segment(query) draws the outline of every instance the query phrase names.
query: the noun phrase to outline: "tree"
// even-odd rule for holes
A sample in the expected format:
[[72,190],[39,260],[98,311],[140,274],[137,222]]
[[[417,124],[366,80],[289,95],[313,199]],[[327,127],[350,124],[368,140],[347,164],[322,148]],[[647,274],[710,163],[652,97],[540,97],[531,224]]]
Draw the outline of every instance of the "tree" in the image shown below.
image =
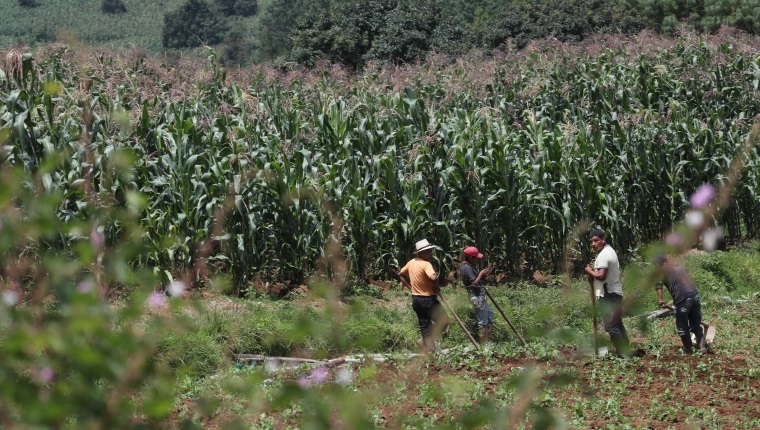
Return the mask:
[[214,0],[214,4],[216,9],[225,16],[239,16],[248,17],[256,14],[258,10],[258,4],[256,0]]
[[126,13],[127,11],[126,7],[123,0],[103,0],[101,7],[101,11],[104,13],[115,14]]
[[211,10],[206,2],[202,0],[187,0],[185,4],[175,11],[167,13],[164,17],[163,46],[167,48],[183,48],[217,44],[222,41],[226,31],[226,26],[223,20],[218,14]]
[[293,33],[293,50],[291,55],[294,60],[303,64],[311,64],[316,59],[321,57],[356,68],[360,67],[366,61],[365,56],[372,47],[374,40],[386,25],[388,14],[397,4],[397,0],[372,0],[364,2],[350,2],[342,4],[332,11],[326,10],[321,13],[305,17],[295,27]]
[[722,26],[732,26],[753,34],[760,34],[760,0],[673,0],[665,1],[643,0],[630,0],[632,6],[638,8],[646,19],[647,25],[658,31],[668,34],[675,32],[678,26],[686,26],[699,31],[716,31]]
[[702,0],[632,0],[630,5],[640,11],[641,16],[645,19],[648,26],[656,31],[668,34],[673,34],[679,25],[685,25],[701,31],[703,29],[702,24],[702,20],[705,15],[705,2]]
[[578,41],[597,33],[618,33],[629,34],[636,33],[644,28],[644,23],[636,11],[616,2],[605,0],[547,0],[539,2],[514,4],[504,10],[501,14],[480,27],[477,36],[479,45],[487,50],[498,47],[511,39],[517,48],[524,48],[531,40],[552,37],[562,41]]
[[245,32],[242,26],[236,25],[232,25],[230,30],[227,33],[224,40],[221,58],[223,63],[234,64],[243,64],[250,60],[254,47],[254,43]]
[[468,45],[466,33],[463,28],[455,24],[452,18],[440,8],[437,0],[403,0],[398,2],[397,7],[390,11],[386,20],[387,24],[374,41],[367,57],[373,59],[396,62],[408,62],[420,58],[427,52],[434,49],[446,53],[461,53]]
[[321,13],[329,9],[331,4],[330,0],[273,0],[263,4],[259,16],[260,25],[257,39],[259,44],[259,52],[263,60],[269,60],[289,54],[292,46],[291,37],[291,32],[301,17],[310,17]]
[[469,38],[462,26],[457,25],[433,0],[370,0],[362,2],[349,2],[340,4],[332,10],[303,18],[294,29],[292,38],[293,42],[292,59],[303,64],[311,64],[318,58],[324,58],[356,68],[360,67],[368,60],[376,60],[397,62],[414,60],[432,49],[444,52],[458,53],[467,50]]

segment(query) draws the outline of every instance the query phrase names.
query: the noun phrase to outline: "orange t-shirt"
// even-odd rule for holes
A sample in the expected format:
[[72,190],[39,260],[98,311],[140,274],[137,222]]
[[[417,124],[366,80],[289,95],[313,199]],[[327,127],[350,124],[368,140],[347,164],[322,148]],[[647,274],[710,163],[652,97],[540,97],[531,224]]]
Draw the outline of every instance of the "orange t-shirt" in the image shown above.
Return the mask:
[[401,274],[409,277],[412,288],[412,295],[421,296],[435,296],[435,281],[431,280],[430,276],[435,275],[436,273],[431,263],[420,258],[415,258],[409,261],[399,272]]

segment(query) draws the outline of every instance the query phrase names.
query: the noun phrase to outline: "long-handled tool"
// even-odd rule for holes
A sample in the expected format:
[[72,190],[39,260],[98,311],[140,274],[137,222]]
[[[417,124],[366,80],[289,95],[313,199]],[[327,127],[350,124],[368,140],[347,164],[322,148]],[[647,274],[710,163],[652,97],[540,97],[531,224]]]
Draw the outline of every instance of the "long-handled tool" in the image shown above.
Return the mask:
[[598,356],[598,341],[597,322],[596,303],[594,286],[593,281],[589,282],[590,287],[592,307],[592,322],[593,326],[594,348],[594,357]]
[[524,339],[517,330],[511,321],[506,315],[505,313],[490,293],[487,288],[484,288],[486,294],[491,301],[508,324],[514,333],[519,339],[525,347],[527,344]]
[[441,301],[447,309],[454,317],[460,326],[467,335],[469,339],[476,349],[480,349],[479,345],[467,328],[454,311],[453,309],[444,298],[442,294],[439,291],[438,296]]

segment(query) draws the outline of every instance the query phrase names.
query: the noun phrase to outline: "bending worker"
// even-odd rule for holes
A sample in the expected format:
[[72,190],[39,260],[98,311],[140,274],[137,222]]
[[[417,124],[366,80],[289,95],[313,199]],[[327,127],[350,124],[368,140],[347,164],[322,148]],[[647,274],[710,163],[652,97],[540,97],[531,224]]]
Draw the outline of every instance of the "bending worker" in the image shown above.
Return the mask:
[[489,341],[493,329],[494,317],[494,313],[487,300],[485,288],[482,284],[483,279],[491,272],[487,269],[478,271],[476,266],[479,259],[483,258],[483,254],[479,252],[475,246],[469,246],[464,251],[464,260],[460,269],[460,275],[464,285],[469,294],[475,310],[478,327],[479,341],[481,345]]
[[654,260],[657,271],[661,278],[655,285],[658,301],[660,307],[666,307],[662,291],[664,282],[674,302],[677,332],[681,339],[685,354],[693,353],[690,331],[694,333],[699,352],[703,353],[707,352],[706,343],[702,325],[701,301],[696,286],[683,267],[672,262],[664,255],[658,255]]
[[449,325],[449,318],[439,301],[437,296],[439,291],[438,276],[432,265],[433,250],[434,246],[425,239],[416,242],[415,247],[417,256],[411,260],[398,272],[398,276],[404,287],[410,289],[412,296],[412,307],[417,316],[423,344],[423,349],[426,353],[434,351],[436,341]]

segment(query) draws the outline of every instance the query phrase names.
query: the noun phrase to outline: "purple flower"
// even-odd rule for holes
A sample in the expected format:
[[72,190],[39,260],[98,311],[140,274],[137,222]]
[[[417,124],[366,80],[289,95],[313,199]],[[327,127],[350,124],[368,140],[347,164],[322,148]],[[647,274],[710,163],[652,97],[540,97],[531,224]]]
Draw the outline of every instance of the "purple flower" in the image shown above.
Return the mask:
[[167,304],[165,294],[158,292],[152,292],[148,298],[147,302],[148,308],[155,310],[162,309],[166,308]]
[[329,377],[329,371],[325,368],[321,367],[316,369],[308,376],[304,376],[298,379],[297,383],[301,388],[305,388],[310,386],[314,384],[319,384],[323,383],[327,381]]
[[667,245],[675,247],[682,245],[684,241],[682,236],[680,234],[671,232],[671,233],[667,234],[665,241]]
[[86,294],[92,291],[93,289],[93,285],[92,281],[88,280],[83,280],[78,283],[76,288],[79,293]]
[[314,370],[311,376],[315,383],[321,383],[325,382],[328,379],[329,375],[329,371],[325,368],[321,367]]
[[715,195],[715,189],[712,185],[708,184],[701,184],[697,189],[690,197],[690,206],[697,208],[701,208],[709,204],[712,199]]
[[52,382],[55,376],[55,372],[50,368],[49,367],[45,367],[40,371],[39,376],[40,380],[44,383],[48,383]]
[[90,235],[90,241],[93,247],[97,251],[101,251],[103,248],[105,240],[103,233],[97,230],[98,229],[93,229]]

